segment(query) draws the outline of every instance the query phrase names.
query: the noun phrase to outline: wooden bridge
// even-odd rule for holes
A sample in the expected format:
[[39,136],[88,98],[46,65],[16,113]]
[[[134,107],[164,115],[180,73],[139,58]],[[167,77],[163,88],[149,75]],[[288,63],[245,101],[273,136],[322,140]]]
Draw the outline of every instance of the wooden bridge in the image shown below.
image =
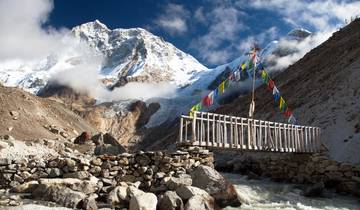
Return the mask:
[[179,144],[217,148],[226,148],[231,149],[260,151],[308,153],[319,152],[321,145],[321,129],[317,127],[304,126],[280,123],[260,120],[202,112],[195,111],[192,116],[186,116],[182,115],[180,119]]

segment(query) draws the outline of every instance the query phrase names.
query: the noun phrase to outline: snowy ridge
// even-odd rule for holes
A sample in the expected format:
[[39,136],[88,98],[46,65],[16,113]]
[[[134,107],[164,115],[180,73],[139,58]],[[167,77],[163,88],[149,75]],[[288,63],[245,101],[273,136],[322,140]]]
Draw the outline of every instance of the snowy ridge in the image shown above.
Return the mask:
[[151,82],[170,81],[180,86],[187,84],[195,74],[208,69],[201,64],[192,56],[181,51],[171,44],[145,30],[140,28],[122,29],[117,29],[111,30],[97,20],[96,21],[83,24],[74,28],[72,32],[78,40],[84,42],[103,54],[105,58],[101,72],[102,75],[107,78],[130,77],[143,77],[146,81]]

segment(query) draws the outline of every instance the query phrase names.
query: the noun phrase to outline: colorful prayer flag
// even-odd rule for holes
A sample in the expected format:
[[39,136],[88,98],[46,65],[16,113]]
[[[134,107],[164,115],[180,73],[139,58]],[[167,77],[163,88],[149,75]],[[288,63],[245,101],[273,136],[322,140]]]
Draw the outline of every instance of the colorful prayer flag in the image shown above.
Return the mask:
[[284,113],[285,117],[289,117],[293,114],[292,113],[291,109],[287,107]]
[[280,100],[279,107],[281,112],[284,112],[286,108],[286,103],[282,96],[281,95]]
[[240,76],[240,72],[239,71],[235,71],[234,74],[235,79],[234,77],[235,81],[240,81],[241,77]]
[[294,114],[291,114],[288,120],[288,123],[292,124],[296,124],[296,120],[294,116],[292,115]]
[[249,70],[253,68],[253,64],[254,65],[252,60],[249,60],[248,63],[248,68]]
[[244,62],[241,66],[242,71],[245,71],[246,67],[246,63]]
[[216,98],[218,97],[219,93],[219,91],[217,87],[213,92],[214,92],[213,97]]
[[209,100],[210,98],[211,106],[214,102],[214,91],[212,91],[208,94]]
[[229,79],[226,79],[224,82],[224,92],[225,90],[226,89],[228,88],[230,84]]
[[267,73],[264,69],[263,71],[262,69],[261,76],[265,84],[268,84],[269,78]]
[[235,76],[234,78],[234,73],[231,73],[228,78],[229,81],[230,79],[230,81],[234,80]]
[[219,88],[219,93],[222,94],[224,93],[225,89],[225,81],[224,81],[219,85],[218,90]]
[[273,90],[274,86],[274,82],[271,78],[268,83],[268,86],[270,90]]

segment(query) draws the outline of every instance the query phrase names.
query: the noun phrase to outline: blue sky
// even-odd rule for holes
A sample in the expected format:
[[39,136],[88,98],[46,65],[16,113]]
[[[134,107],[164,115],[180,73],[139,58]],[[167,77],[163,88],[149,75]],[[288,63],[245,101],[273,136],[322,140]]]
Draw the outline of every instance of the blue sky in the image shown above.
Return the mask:
[[[227,3],[214,1],[200,0],[195,1],[145,0],[119,1],[115,0],[99,1],[73,0],[54,0],[54,8],[50,15],[48,24],[57,28],[62,27],[71,28],[82,23],[98,19],[110,28],[123,28],[140,27],[146,29],[170,42],[180,49],[191,54],[201,62],[208,66],[221,64],[235,59],[243,50],[236,47],[228,47],[235,45],[241,46],[241,41],[270,29],[276,27],[274,33],[260,41],[264,44],[277,37],[285,34],[294,27],[283,23],[280,15],[275,12],[271,11],[248,8],[242,5],[236,6],[233,1]],[[220,45],[207,50],[219,51],[220,55],[229,53],[221,50],[228,49],[233,51],[230,55],[218,56],[220,58],[215,58],[204,55],[204,51],[200,49],[202,40],[200,39],[209,33],[209,29],[213,23],[210,19],[214,18],[211,14],[216,8],[220,8],[217,15],[226,17],[233,15],[232,19],[237,19],[238,23],[234,28],[238,28],[228,36],[236,36],[235,41],[233,38],[221,40],[215,39],[210,41],[218,41]],[[167,22],[161,25],[161,19],[168,20],[174,17],[179,17],[186,22],[186,31],[178,27],[166,26]],[[230,14],[226,13],[228,8],[234,8],[235,14]],[[202,20],[201,14],[204,16]]]
[[320,35],[314,41],[310,40],[305,48],[311,48],[320,43],[340,27],[344,25],[344,20],[360,13],[360,1],[338,0],[256,0],[249,1],[243,0],[108,0],[31,0],[24,1],[17,0],[0,0],[0,43],[2,47],[0,51],[0,59],[8,59],[13,57],[26,58],[37,57],[45,54],[58,45],[59,37],[66,31],[77,25],[98,19],[112,29],[117,28],[124,28],[141,27],[146,29],[170,42],[180,49],[192,55],[202,63],[209,67],[220,65],[233,60],[248,50],[255,40],[264,48],[269,41],[285,36],[292,28],[302,27]]

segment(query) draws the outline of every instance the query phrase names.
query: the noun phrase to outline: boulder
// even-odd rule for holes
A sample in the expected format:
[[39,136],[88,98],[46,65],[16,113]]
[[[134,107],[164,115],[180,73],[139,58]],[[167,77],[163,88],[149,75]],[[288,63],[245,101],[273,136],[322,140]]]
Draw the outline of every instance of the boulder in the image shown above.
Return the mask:
[[103,141],[105,144],[109,144],[115,146],[119,146],[117,145],[121,146],[121,145],[111,134],[107,133],[106,132],[103,136]]
[[59,177],[63,175],[63,172],[58,168],[51,168],[50,171],[49,176],[50,178],[54,178]]
[[135,156],[135,160],[137,164],[138,163],[143,166],[147,166],[151,161],[151,160],[147,155],[143,154],[138,154]]
[[199,195],[205,197],[205,198],[210,197],[211,197],[206,191],[196,187],[192,186],[183,186],[176,189],[176,193],[184,200],[187,200],[196,195]]
[[81,208],[85,210],[98,210],[97,204],[95,198],[96,197],[91,197],[93,196],[85,198],[84,198],[81,203]]
[[208,200],[200,195],[196,195],[192,197],[187,201],[187,202],[184,209],[187,210],[212,210],[216,209],[215,206],[214,200],[210,197],[212,199]]
[[143,191],[139,189],[134,186],[129,186],[127,189],[127,195],[129,198],[140,195],[144,193]]
[[32,197],[36,199],[39,199],[54,202],[66,207],[72,208],[74,209],[78,207],[80,202],[86,197],[85,193],[73,190],[68,187],[53,185],[44,185],[42,184],[36,189],[32,192]]
[[157,204],[157,198],[155,194],[151,193],[143,193],[141,194],[132,196],[130,201],[129,210],[156,210]]
[[121,208],[123,207],[127,207],[129,203],[130,198],[129,197],[127,191],[128,186],[117,186],[110,192],[108,196],[108,200],[110,203],[112,207],[112,208],[117,207]]
[[9,165],[11,164],[11,160],[7,158],[0,158],[0,166]]
[[97,133],[99,134],[94,135],[91,139],[94,144],[95,142],[95,145],[103,145],[104,143],[103,134],[101,133]]
[[87,132],[82,132],[80,136],[76,137],[74,141],[75,144],[84,144],[90,141],[91,137],[91,134]]
[[191,173],[192,181],[192,186],[200,188],[208,192],[215,200],[216,204],[222,208],[228,206],[237,207],[241,205],[240,201],[237,194],[235,187],[228,181],[218,172],[214,169],[208,166],[200,165],[194,169]]
[[18,185],[11,189],[11,192],[18,193],[31,193],[37,188],[39,184],[38,181],[31,181]]
[[90,173],[86,171],[76,171],[78,172],[67,173],[62,176],[65,178],[70,178],[83,179],[81,180],[86,179],[90,177]]
[[182,186],[191,186],[192,184],[192,179],[190,175],[186,174],[179,174],[178,177],[170,177],[169,181],[166,184],[168,188],[172,190],[176,190],[178,188]]
[[104,154],[112,155],[116,155],[120,154],[124,152],[126,152],[126,150],[123,146],[119,145],[114,146],[109,144],[104,144],[102,145],[97,145],[94,151],[94,154],[97,155],[106,155]]
[[96,192],[98,189],[96,181],[94,180],[86,181],[88,180],[82,180],[71,178],[67,178],[63,179],[59,178],[54,178],[56,179],[40,179],[39,182],[39,187],[41,186],[45,186],[47,187],[52,186],[67,187],[75,191],[78,191],[82,192],[86,194],[90,194]]
[[159,209],[162,210],[183,210],[184,208],[184,206],[181,198],[173,191],[166,191],[160,200],[159,203]]

